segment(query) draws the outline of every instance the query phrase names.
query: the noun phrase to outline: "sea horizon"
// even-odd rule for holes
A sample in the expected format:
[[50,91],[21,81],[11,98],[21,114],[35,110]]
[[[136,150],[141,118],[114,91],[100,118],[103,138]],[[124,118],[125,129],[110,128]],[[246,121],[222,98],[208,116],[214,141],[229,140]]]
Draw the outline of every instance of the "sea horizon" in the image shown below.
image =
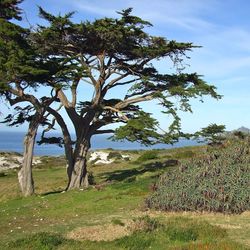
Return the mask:
[[[193,146],[198,145],[197,141],[184,139],[180,139],[179,142],[172,144],[174,145],[168,144],[157,144],[152,146],[148,146],[148,147],[136,142],[120,141],[112,141],[107,138],[111,135],[94,135],[91,140],[91,150],[111,149],[118,150],[138,150],[161,149],[168,149],[189,146]],[[25,132],[19,131],[0,131],[0,152],[16,152],[22,154],[23,152],[23,143]],[[34,155],[40,156],[45,155],[49,155],[53,156],[64,155],[64,148],[56,145],[47,144],[39,145],[36,142],[34,150]],[[60,136],[60,133],[51,133],[50,136]],[[40,139],[41,133],[38,133],[36,140],[37,141]]]

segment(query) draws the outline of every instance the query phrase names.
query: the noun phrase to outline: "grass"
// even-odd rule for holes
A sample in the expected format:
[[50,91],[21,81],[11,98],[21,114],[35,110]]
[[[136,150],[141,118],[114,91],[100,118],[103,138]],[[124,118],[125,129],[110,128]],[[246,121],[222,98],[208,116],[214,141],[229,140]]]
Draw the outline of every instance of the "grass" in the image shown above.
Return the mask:
[[[66,184],[65,164],[63,159],[56,159],[57,165],[53,166],[53,158],[43,158],[47,160],[34,170],[37,196],[25,198],[21,197],[17,183],[15,171],[5,172],[4,176],[0,177],[0,219],[1,223],[0,232],[0,249],[138,249],[246,249],[250,247],[249,237],[250,233],[250,212],[239,215],[230,215],[202,213],[164,213],[145,210],[144,200],[149,194],[156,180],[161,173],[175,167],[174,160],[201,154],[205,148],[198,147],[157,151],[158,158],[139,163],[134,162],[144,153],[140,152],[133,153],[133,160],[129,162],[122,161],[108,165],[90,167],[96,182],[96,186],[84,191],[61,192]],[[86,232],[92,228],[100,229],[100,241],[68,236],[71,232]],[[118,231],[127,229],[129,233],[119,238],[104,242],[101,237],[101,233],[107,233],[105,228],[110,228],[110,234],[114,234]]]

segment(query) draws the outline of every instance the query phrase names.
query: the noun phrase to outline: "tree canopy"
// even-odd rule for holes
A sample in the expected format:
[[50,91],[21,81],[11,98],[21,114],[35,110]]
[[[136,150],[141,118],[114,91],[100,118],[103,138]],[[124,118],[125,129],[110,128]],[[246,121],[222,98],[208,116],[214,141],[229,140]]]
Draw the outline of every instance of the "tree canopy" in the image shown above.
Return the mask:
[[[149,142],[149,138],[163,137],[157,133],[159,124],[149,115],[145,113],[137,104],[141,102],[153,100],[157,100],[166,114],[170,114],[175,118],[170,130],[180,130],[180,120],[177,114],[177,108],[171,100],[172,96],[178,98],[180,110],[191,111],[189,100],[193,97],[208,95],[216,98],[220,97],[213,86],[209,85],[196,73],[188,74],[189,73],[160,74],[153,64],[154,60],[170,58],[176,66],[180,65],[187,52],[196,47],[191,43],[182,43],[168,40],[162,37],[151,36],[144,31],[145,26],[152,26],[149,22],[145,21],[138,17],[131,15],[132,9],[126,9],[119,13],[121,17],[119,19],[109,18],[100,19],[93,22],[86,21],[78,24],[72,23],[70,19],[73,13],[63,16],[53,16],[40,8],[40,15],[50,23],[48,27],[40,26],[35,38],[38,45],[43,44],[44,52],[56,56],[60,56],[73,62],[77,72],[75,81],[68,88],[74,89],[87,82],[93,86],[93,99],[85,102],[80,99],[83,95],[79,92],[77,96],[72,92],[72,99],[79,99],[74,103],[66,103],[64,98],[64,107],[72,106],[71,112],[82,121],[89,119],[93,133],[100,133],[99,129],[103,126],[112,123],[121,122],[125,123],[126,135],[118,129],[116,138],[124,137],[130,140],[138,140],[142,142]],[[109,92],[123,86],[129,89],[126,95],[113,98],[107,98]],[[138,128],[136,120],[144,121]],[[144,141],[141,133],[146,132]],[[146,136],[148,128],[151,132]],[[76,127],[79,122],[74,122]]]

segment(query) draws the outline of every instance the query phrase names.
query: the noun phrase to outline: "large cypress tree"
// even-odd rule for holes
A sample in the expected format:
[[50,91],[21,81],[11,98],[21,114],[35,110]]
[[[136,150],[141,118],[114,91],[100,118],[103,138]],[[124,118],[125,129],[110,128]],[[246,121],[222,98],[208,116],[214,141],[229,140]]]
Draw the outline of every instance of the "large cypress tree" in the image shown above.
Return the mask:
[[[68,189],[77,188],[87,185],[87,173],[86,158],[90,145],[91,137],[96,134],[114,133],[114,139],[125,139],[142,143],[148,145],[159,142],[170,143],[182,136],[180,120],[177,110],[191,111],[190,99],[209,95],[215,98],[221,98],[216,92],[215,87],[208,84],[196,73],[185,73],[181,66],[187,52],[196,47],[191,43],[186,43],[170,41],[162,37],[152,36],[145,32],[145,28],[152,25],[138,17],[131,15],[132,9],[127,9],[119,13],[120,19],[108,18],[99,19],[93,22],[87,21],[77,24],[70,21],[71,14],[67,16],[55,16],[46,12],[40,8],[40,15],[49,22],[49,26],[40,26],[33,38],[34,43],[40,48],[42,53],[51,57],[68,59],[75,70],[77,76],[73,81],[58,89],[58,96],[74,126],[76,137],[76,143],[73,151],[69,153],[72,159],[68,169],[69,178]],[[140,107],[139,103],[151,101],[158,102],[157,109],[161,109],[164,114],[172,116],[172,123],[166,131],[160,131],[158,121]],[[165,73],[160,73],[154,65],[156,60],[166,60],[166,66]],[[86,101],[86,93],[82,92],[80,87],[85,84],[92,86],[92,98]],[[169,73],[167,60],[172,61],[178,70],[174,73]],[[124,125],[114,130],[105,128],[107,125],[116,123]],[[120,94],[119,89],[123,90],[125,87],[129,91],[124,95]],[[71,98],[68,93],[65,89],[70,90]]]

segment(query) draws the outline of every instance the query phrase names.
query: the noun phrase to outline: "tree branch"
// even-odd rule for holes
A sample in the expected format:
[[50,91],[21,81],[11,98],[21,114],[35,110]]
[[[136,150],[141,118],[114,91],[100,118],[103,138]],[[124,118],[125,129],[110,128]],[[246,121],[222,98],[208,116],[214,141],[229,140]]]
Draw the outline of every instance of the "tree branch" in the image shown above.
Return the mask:
[[106,106],[102,108],[105,110],[106,108],[106,110],[110,110],[121,115],[122,118],[126,121],[130,120],[129,119],[127,116],[122,113],[122,111],[120,111],[120,110],[110,106]]
[[92,134],[101,134],[114,133],[114,130],[110,129],[106,129],[108,130],[97,130]]
[[127,99],[118,103],[115,105],[115,109],[123,109],[131,104],[136,103],[142,102],[145,101],[149,101],[155,98],[153,96],[152,94],[148,94],[148,95],[141,96],[136,98]]
[[73,83],[71,87],[72,100],[71,104],[72,104],[71,106],[75,108],[77,100],[77,88],[80,80],[78,77]]

